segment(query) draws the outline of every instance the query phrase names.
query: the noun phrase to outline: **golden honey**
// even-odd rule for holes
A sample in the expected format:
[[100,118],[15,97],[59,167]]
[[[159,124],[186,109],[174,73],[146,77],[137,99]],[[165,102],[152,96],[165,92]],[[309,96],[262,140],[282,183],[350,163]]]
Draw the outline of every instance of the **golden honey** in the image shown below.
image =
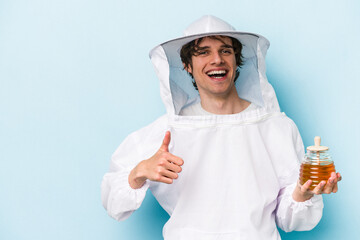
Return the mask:
[[311,183],[310,189],[313,190],[321,181],[325,181],[327,182],[330,177],[332,172],[335,172],[335,167],[333,162],[332,161],[326,162],[320,161],[322,162],[318,163],[315,161],[308,163],[302,163],[300,170],[300,184],[303,185],[306,181],[311,180],[312,180],[312,185]]

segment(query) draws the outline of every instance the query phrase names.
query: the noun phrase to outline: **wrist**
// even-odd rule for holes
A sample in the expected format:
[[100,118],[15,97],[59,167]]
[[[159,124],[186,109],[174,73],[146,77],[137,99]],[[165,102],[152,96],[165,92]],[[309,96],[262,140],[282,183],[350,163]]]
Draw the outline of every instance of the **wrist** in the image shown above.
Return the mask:
[[147,179],[144,175],[143,173],[142,175],[141,166],[142,162],[140,162],[130,173],[128,179],[129,184],[131,188],[136,189],[141,188],[144,184]]
[[314,194],[310,193],[305,193],[301,192],[301,191],[298,186],[294,189],[294,191],[292,195],[293,200],[297,202],[304,202],[312,198]]

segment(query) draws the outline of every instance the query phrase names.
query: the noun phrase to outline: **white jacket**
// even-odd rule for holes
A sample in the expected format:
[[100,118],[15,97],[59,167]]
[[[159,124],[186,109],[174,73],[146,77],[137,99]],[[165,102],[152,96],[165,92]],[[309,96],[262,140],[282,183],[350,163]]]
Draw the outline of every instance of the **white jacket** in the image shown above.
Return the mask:
[[[112,156],[110,171],[104,175],[102,186],[102,202],[109,215],[117,220],[123,220],[129,217],[134,210],[139,209],[148,187],[160,204],[171,217],[164,227],[163,234],[166,240],[212,240],[219,239],[226,240],[249,239],[270,240],[280,239],[276,225],[285,231],[302,230],[309,230],[316,226],[322,215],[323,203],[320,194],[305,202],[295,202],[292,198],[292,193],[299,175],[299,164],[304,155],[304,147],[295,123],[280,111],[274,90],[268,82],[265,73],[265,56],[270,42],[260,35],[237,32],[221,20],[208,16],[201,19],[188,28],[188,36],[161,44],[151,51],[150,56],[160,81],[161,95],[168,113],[148,126],[129,135]],[[236,83],[239,96],[259,106],[259,108],[246,112],[231,115],[179,116],[178,114],[183,107],[198,100],[197,93],[191,85],[191,79],[183,69],[178,55],[180,47],[185,43],[204,35],[219,34],[238,38],[244,45],[243,54],[245,63],[240,70],[240,76]],[[178,178],[171,185],[149,181],[140,189],[133,189],[129,186],[128,177],[131,170],[141,161],[149,158],[159,149],[166,130],[171,130],[171,140],[169,151],[185,160]],[[200,30],[195,26],[203,26],[205,22],[213,21],[210,30]],[[229,27],[225,32],[224,27]]]

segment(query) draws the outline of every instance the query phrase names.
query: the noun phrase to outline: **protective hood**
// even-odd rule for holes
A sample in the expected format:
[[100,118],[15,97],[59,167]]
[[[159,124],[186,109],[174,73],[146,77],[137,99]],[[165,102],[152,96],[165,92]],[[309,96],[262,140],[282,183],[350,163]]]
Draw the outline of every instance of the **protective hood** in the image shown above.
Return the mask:
[[163,43],[154,48],[150,53],[150,57],[160,81],[160,93],[168,114],[173,119],[183,119],[183,116],[177,116],[183,107],[196,101],[200,101],[198,91],[192,86],[192,79],[184,68],[180,56],[180,51],[183,46],[191,41],[201,37],[215,35],[220,35],[232,37],[237,39],[242,43],[243,47],[242,53],[244,63],[240,68],[240,75],[235,84],[239,97],[260,106],[266,112],[278,112],[280,111],[274,90],[267,80],[266,75],[265,56],[270,42],[265,38],[257,34],[236,31],[234,27],[220,19],[213,16],[204,16],[190,25],[184,32],[184,36]]

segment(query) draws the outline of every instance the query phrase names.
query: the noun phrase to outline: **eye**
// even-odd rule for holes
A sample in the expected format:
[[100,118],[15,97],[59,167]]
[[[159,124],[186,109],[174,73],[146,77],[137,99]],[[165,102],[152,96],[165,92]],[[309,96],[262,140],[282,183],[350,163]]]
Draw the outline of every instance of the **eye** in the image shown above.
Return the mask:
[[208,52],[209,51],[203,50],[199,51],[198,50],[198,55],[206,55]]
[[228,48],[221,50],[222,55],[223,54],[225,54],[229,55],[233,53],[233,50],[229,48]]

